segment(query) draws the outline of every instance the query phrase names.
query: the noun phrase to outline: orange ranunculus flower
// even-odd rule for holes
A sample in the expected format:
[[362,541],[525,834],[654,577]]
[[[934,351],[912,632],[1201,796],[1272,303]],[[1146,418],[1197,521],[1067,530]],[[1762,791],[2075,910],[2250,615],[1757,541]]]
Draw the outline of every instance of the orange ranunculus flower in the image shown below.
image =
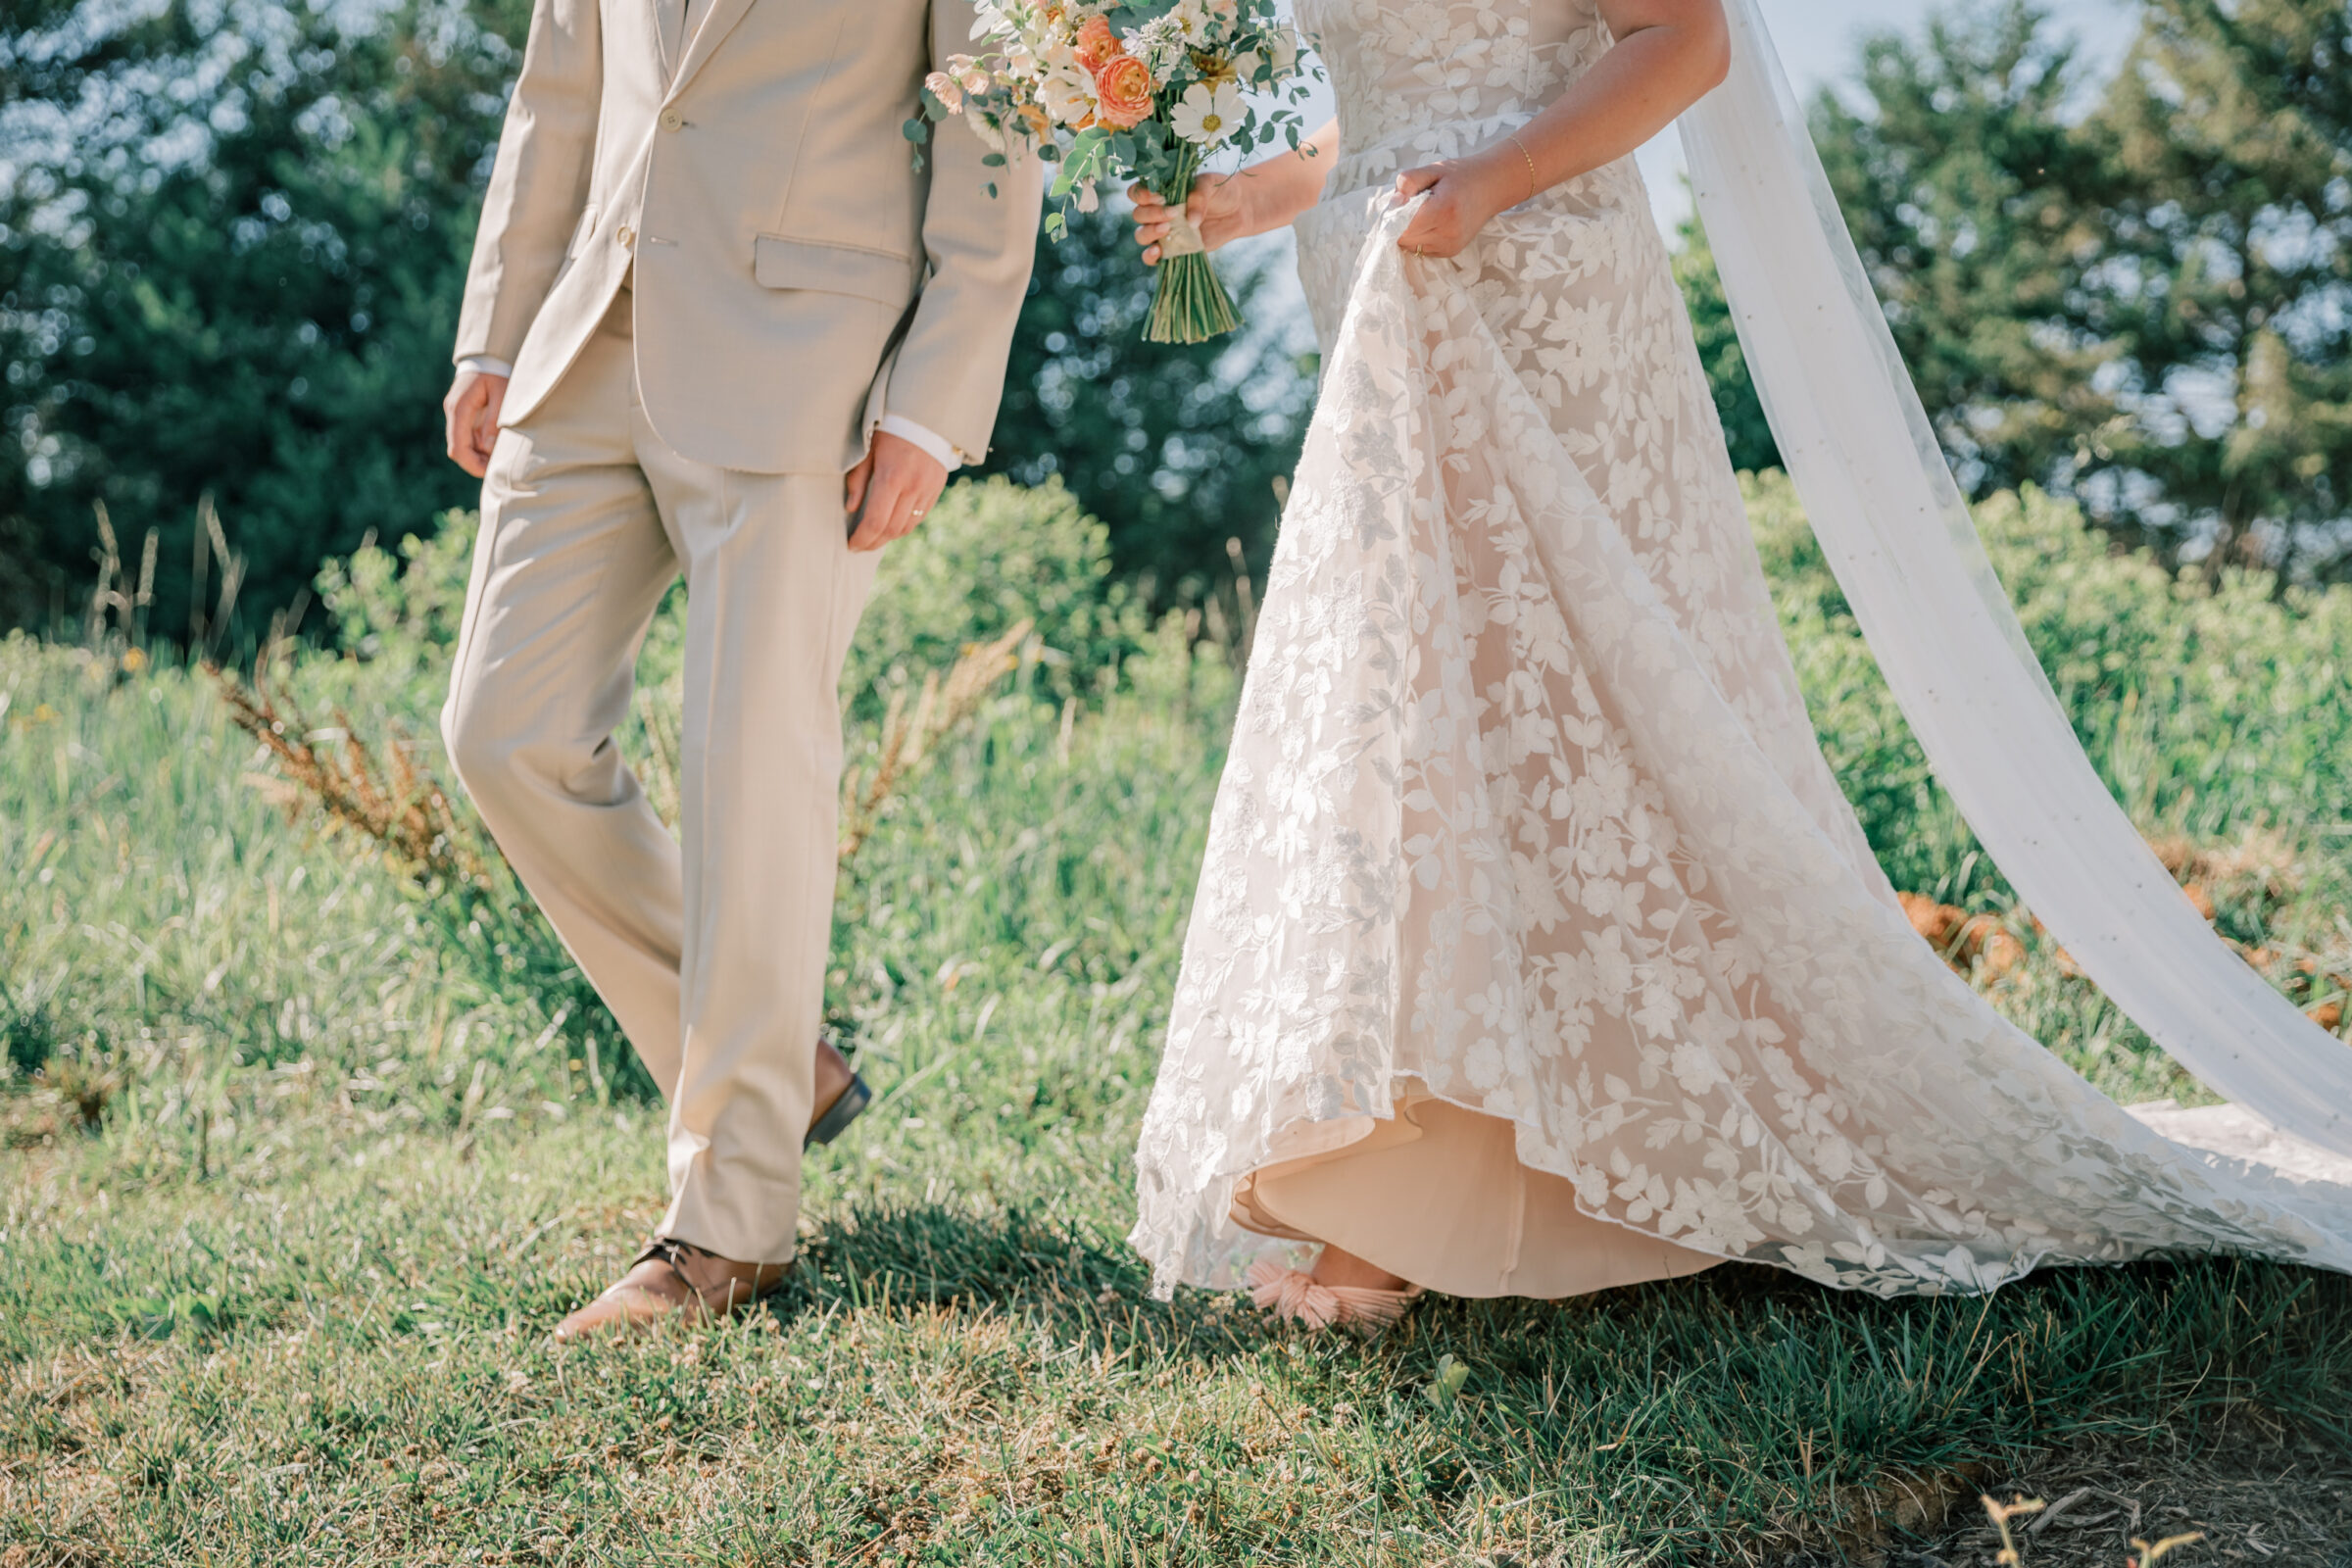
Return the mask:
[[1122,53],[1107,60],[1094,74],[1100,105],[1100,118],[1104,123],[1121,128],[1132,127],[1152,113],[1154,84],[1150,71],[1141,61]]
[[1100,15],[1089,18],[1081,27],[1074,41],[1074,51],[1080,64],[1091,73],[1097,72],[1113,57],[1124,52],[1122,44],[1112,35],[1107,20]]
[[1035,138],[1042,140],[1052,135],[1052,123],[1045,111],[1033,102],[1019,105],[1018,114]]

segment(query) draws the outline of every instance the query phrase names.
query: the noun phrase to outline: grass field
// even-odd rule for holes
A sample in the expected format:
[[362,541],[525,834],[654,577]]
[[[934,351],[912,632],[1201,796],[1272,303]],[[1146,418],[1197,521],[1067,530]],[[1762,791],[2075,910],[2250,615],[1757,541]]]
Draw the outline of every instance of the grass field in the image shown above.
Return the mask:
[[[803,1267],[773,1310],[726,1328],[554,1352],[545,1331],[623,1261],[662,1207],[659,1103],[559,950],[496,874],[468,892],[447,873],[473,831],[460,807],[432,864],[322,820],[283,762],[238,728],[204,675],[145,651],[131,610],[75,645],[0,644],[0,1563],[1507,1563],[1990,1562],[1978,1492],[2060,1483],[2082,1495],[2025,1543],[2027,1564],[2124,1564],[2130,1537],[2208,1530],[2168,1564],[2258,1558],[2334,1568],[2351,1540],[2352,1451],[2352,1280],[2230,1259],[2049,1273],[1986,1298],[1875,1302],[1746,1267],[1558,1305],[1430,1302],[1376,1346],[1273,1330],[1233,1298],[1190,1292],[1154,1304],[1126,1247],[1132,1131],[1148,1093],[1248,620],[1243,597],[1153,625],[1103,574],[1101,535],[1054,494],[963,489],[892,560],[850,675],[860,767],[962,644],[1036,621],[1015,668],[907,764],[843,879],[829,1002],[882,1101],[809,1170]],[[2106,553],[2060,510],[2035,500],[1985,509],[1994,554],[2101,769],[2250,958],[2338,1030],[2352,956],[2352,594],[2276,602],[2257,580],[2206,594]],[[1763,482],[1752,510],[1826,744],[1899,885],[1953,912],[1953,954],[2010,1013],[2122,1099],[2197,1094],[2039,938],[1928,780],[1780,483]],[[321,579],[334,646],[271,661],[283,711],[307,713],[318,757],[439,757],[430,729],[463,572],[464,527],[402,558],[369,551]],[[673,605],[649,640],[630,745],[660,797],[677,649]]]

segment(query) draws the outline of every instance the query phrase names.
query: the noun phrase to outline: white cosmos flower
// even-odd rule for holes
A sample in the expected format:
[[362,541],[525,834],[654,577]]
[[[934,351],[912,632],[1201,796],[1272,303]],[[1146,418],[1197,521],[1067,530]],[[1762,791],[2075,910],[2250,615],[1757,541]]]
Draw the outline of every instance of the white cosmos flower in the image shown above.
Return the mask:
[[1245,111],[1243,97],[1235,84],[1228,80],[1211,88],[1207,83],[1197,83],[1188,89],[1169,117],[1173,127],[1181,137],[1204,148],[1217,146],[1240,128]]

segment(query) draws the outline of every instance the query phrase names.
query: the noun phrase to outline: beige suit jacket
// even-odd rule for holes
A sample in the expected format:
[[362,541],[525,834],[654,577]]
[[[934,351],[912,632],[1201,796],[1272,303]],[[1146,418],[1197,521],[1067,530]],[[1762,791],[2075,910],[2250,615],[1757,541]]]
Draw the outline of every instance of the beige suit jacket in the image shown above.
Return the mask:
[[970,49],[971,0],[698,0],[690,36],[666,38],[658,0],[536,0],[523,66],[508,112],[472,257],[455,355],[511,361],[503,422],[523,423],[577,357],[625,281],[631,284],[637,378],[646,415],[662,438],[684,457],[724,467],[770,473],[840,471],[854,465],[885,413],[914,420],[975,460],[987,452],[1013,328],[1029,278],[1042,189],[1034,156],[989,168],[986,147],[960,120],[936,127],[918,173],[901,124],[916,114],[922,76],[949,53]]

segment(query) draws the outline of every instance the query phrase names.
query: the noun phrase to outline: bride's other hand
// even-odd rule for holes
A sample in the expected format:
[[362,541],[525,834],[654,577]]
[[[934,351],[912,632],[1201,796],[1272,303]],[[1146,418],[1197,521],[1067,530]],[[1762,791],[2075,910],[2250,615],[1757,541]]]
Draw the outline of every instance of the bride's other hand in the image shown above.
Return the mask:
[[1426,194],[1425,200],[1397,243],[1403,250],[1430,257],[1451,257],[1461,252],[1494,216],[1532,195],[1526,165],[1517,163],[1516,151],[1506,142],[1503,149],[1513,154],[1513,164],[1505,164],[1491,150],[1464,158],[1446,160],[1405,171],[1397,176],[1396,191],[1399,201]]
[[[1257,231],[1250,226],[1249,180],[1218,173],[1202,173],[1197,177],[1183,211],[1200,234],[1205,249],[1213,252],[1233,240]],[[1176,213],[1172,206],[1140,182],[1130,187],[1137,243],[1142,246],[1145,265],[1156,265],[1161,255],[1161,244],[1172,228]]]
[[1423,205],[1398,241],[1403,249],[1438,258],[1457,255],[1495,215],[1568,179],[1629,155],[1724,79],[1731,64],[1731,38],[1721,0],[1596,0],[1615,44],[1558,98],[1504,138],[1469,157],[1443,161],[1403,172],[1396,183],[1399,200],[1424,195]]

